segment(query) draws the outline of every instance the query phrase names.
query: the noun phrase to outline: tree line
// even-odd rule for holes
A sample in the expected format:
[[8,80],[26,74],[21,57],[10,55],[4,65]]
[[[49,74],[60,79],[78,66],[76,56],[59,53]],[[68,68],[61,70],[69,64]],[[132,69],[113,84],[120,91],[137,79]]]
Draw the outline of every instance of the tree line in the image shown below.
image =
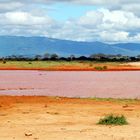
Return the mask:
[[12,61],[50,61],[48,60],[55,61],[75,61],[79,60],[86,61],[99,61],[106,62],[104,61],[113,62],[123,62],[140,61],[140,55],[136,56],[125,56],[120,54],[114,55],[109,55],[100,53],[98,54],[93,54],[89,56],[82,56],[76,57],[75,55],[71,55],[66,57],[62,57],[56,54],[52,54],[46,53],[43,55],[36,55],[32,57],[20,55],[14,55],[5,57],[1,57],[0,60],[3,61],[9,61],[7,60]]

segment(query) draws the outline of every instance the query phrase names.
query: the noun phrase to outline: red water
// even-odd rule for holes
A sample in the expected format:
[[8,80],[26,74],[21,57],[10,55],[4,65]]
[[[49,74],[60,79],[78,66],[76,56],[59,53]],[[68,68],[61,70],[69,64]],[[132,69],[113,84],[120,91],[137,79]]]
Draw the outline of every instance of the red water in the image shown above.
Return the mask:
[[140,71],[118,72],[57,72],[35,71],[0,71],[0,95],[37,95],[56,96],[77,97],[103,97],[124,98],[140,98]]

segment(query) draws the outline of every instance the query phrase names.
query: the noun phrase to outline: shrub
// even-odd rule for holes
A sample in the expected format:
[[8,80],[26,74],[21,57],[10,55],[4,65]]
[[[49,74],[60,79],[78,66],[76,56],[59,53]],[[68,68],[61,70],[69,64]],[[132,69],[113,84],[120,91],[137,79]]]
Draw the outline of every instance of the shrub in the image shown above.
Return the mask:
[[1,63],[6,64],[6,60],[2,60],[4,61]]
[[106,70],[107,70],[107,66],[103,66],[103,69]]
[[98,66],[94,68],[96,69],[94,70],[103,70],[103,68]]
[[28,62],[28,64],[32,64],[32,62]]
[[107,66],[102,66],[104,67],[98,66],[93,68],[96,70],[107,70]]
[[119,116],[115,116],[111,114],[112,115],[108,115],[101,119],[99,121],[97,124],[104,125],[127,125],[128,123],[126,119],[123,115]]

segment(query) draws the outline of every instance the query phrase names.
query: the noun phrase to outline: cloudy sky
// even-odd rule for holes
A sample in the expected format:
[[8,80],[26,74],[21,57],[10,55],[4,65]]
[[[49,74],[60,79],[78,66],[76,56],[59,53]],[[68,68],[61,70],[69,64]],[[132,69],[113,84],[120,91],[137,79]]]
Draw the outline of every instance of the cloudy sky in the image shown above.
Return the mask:
[[45,36],[53,38],[72,40],[81,41],[98,41],[114,43],[115,42],[140,42],[140,0],[0,0],[0,35],[37,36]]

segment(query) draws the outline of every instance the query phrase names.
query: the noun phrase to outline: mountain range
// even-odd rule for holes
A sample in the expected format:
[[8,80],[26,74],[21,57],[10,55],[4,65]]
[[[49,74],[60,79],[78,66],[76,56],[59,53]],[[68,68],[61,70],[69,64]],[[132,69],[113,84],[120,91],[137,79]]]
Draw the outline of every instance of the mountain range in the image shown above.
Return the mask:
[[85,55],[83,56],[88,56],[92,54],[102,53],[107,54],[120,54],[124,55],[133,56],[140,55],[140,44],[138,43],[126,43],[110,44],[99,42],[79,42],[75,41],[63,40],[56,39],[44,37],[32,37],[14,36],[0,36],[0,57],[15,55],[32,56],[38,55],[42,55],[46,53],[50,53],[51,54],[55,53],[59,55],[60,56],[68,56],[72,55],[79,56]]

